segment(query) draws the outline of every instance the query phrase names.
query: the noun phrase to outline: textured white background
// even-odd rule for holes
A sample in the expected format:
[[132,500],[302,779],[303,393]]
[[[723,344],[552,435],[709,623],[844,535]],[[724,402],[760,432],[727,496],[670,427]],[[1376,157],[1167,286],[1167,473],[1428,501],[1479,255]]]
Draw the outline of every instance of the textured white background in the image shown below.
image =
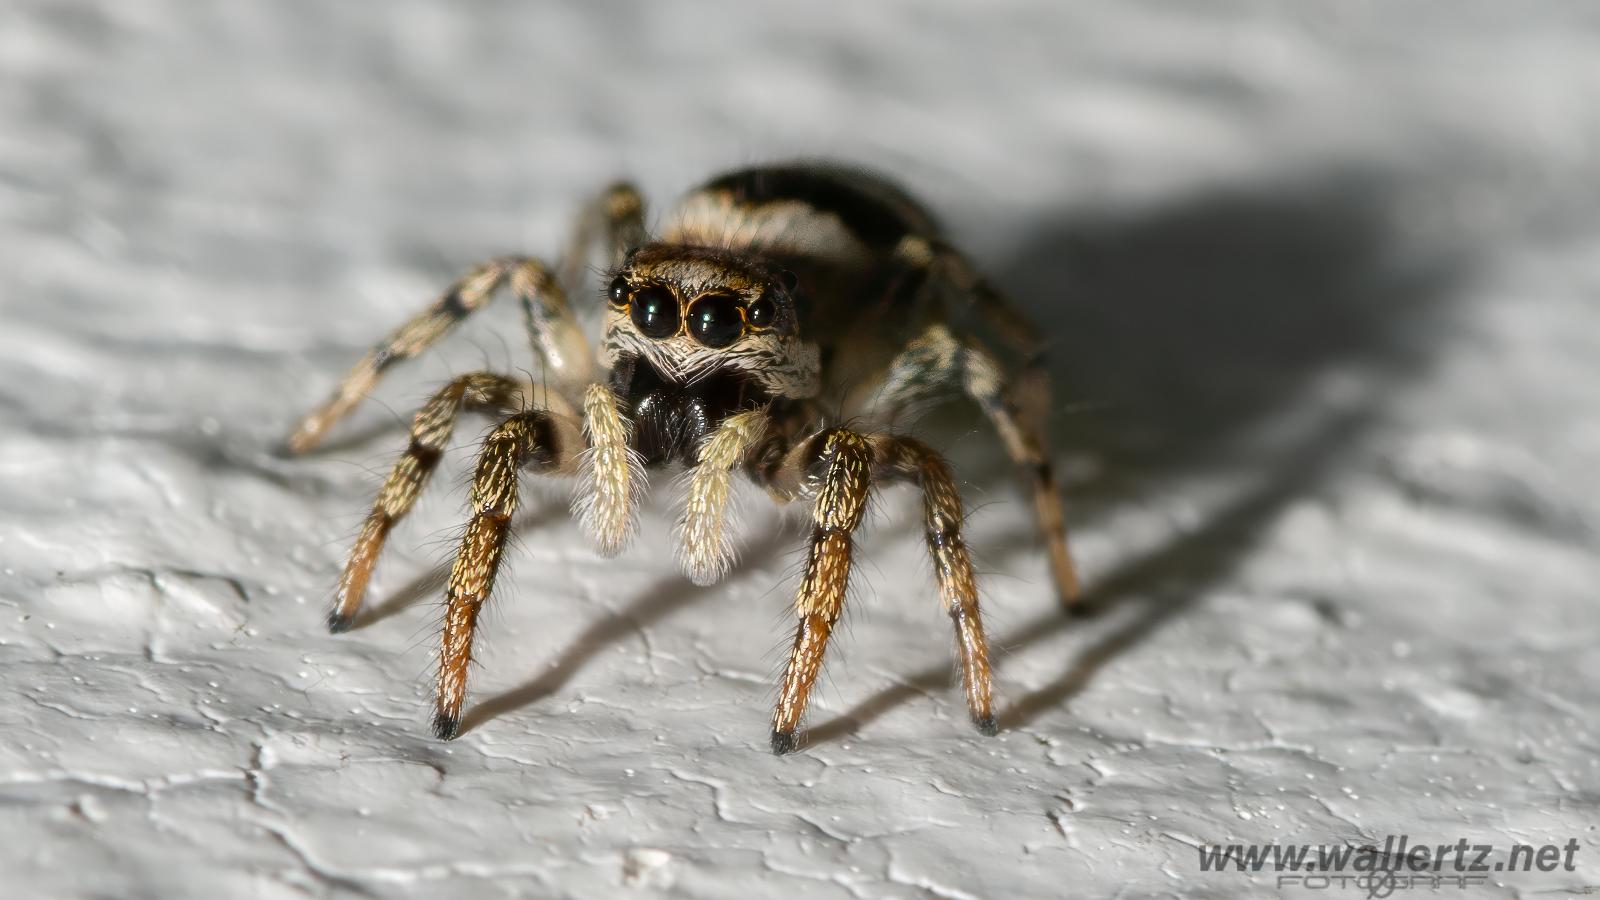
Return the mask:
[[[1501,876],[1486,895],[1576,891],[1600,883],[1595,463],[1600,457],[1600,18],[1589,4],[1151,2],[939,4],[698,4],[693,14],[607,2],[537,10],[535,3],[11,1],[0,10],[0,875],[13,897],[573,896],[834,897],[1238,896],[1272,879],[1196,872],[1199,841],[1359,842],[1403,831],[1427,841],[1581,842],[1577,872]],[[799,756],[769,756],[766,726],[800,533],[753,498],[745,565],[720,587],[694,590],[670,563],[671,484],[660,478],[641,541],[620,561],[596,559],[565,520],[563,486],[542,490],[486,629],[467,735],[448,746],[427,738],[424,713],[441,565],[462,515],[463,446],[380,568],[369,625],[331,638],[320,621],[341,557],[414,406],[445,371],[529,364],[510,309],[496,309],[427,363],[405,370],[318,456],[288,461],[273,452],[291,424],[371,341],[473,262],[496,252],[554,252],[573,208],[610,177],[634,176],[660,204],[719,167],[805,153],[843,156],[894,171],[940,210],[988,269],[1051,329],[1076,548],[1102,613],[1084,622],[1058,619],[1023,505],[991,439],[959,408],[928,434],[962,463],[999,665],[1003,736],[973,734],[950,679],[949,641],[903,490],[887,494]]]

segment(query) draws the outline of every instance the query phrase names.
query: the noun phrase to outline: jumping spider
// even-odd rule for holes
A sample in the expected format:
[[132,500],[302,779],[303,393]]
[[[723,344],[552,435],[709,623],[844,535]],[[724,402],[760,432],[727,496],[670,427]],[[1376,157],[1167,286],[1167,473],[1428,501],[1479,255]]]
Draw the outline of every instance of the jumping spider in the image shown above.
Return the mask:
[[[414,417],[409,446],[389,473],[342,572],[328,626],[336,633],[350,628],[387,535],[412,506],[442,455],[462,410],[485,411],[499,420],[481,447],[471,490],[471,515],[449,576],[432,731],[443,740],[458,734],[476,623],[499,569],[523,469],[580,477],[572,510],[603,555],[619,553],[632,531],[647,468],[689,467],[687,498],[677,529],[680,566],[697,585],[713,584],[727,571],[734,550],[729,511],[731,478],[740,471],[780,502],[809,502],[814,525],[795,604],[799,623],[773,715],[771,747],[779,755],[797,749],[799,725],[845,597],[856,530],[873,485],[908,480],[922,489],[926,541],[945,608],[953,621],[970,718],[985,735],[995,733],[990,668],[957,484],[946,461],[926,444],[888,429],[909,406],[955,386],[980,407],[1029,481],[1061,602],[1073,600],[1078,584],[1065,539],[1062,507],[1042,432],[1048,393],[1038,334],[943,238],[932,217],[893,183],[858,171],[812,163],[748,168],[715,178],[686,196],[656,240],[647,239],[641,196],[627,183],[608,188],[580,220],[560,277],[539,259],[497,258],[475,269],[362,358],[327,403],[302,421],[288,443],[295,453],[310,450],[395,364],[420,354],[507,285],[519,299],[545,377],[537,381],[484,371],[460,376],[439,390]],[[578,285],[597,239],[611,256],[597,363],[561,287]]]

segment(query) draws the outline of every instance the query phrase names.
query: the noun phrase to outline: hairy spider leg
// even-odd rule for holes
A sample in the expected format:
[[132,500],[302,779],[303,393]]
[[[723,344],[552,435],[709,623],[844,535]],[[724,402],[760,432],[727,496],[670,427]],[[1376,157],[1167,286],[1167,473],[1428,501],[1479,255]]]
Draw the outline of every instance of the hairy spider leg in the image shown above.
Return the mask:
[[771,749],[779,755],[798,749],[797,730],[822,663],[829,637],[843,609],[851,567],[853,533],[863,517],[871,484],[873,456],[870,446],[862,436],[846,429],[832,429],[801,445],[791,456],[789,467],[817,471],[820,482],[812,508],[813,526],[805,567],[795,602],[798,622],[790,659],[782,677],[772,722]]
[[617,182],[603,190],[580,212],[560,265],[561,283],[575,293],[583,282],[593,247],[601,241],[606,266],[610,269],[621,264],[628,252],[644,243],[647,237],[644,225],[645,204],[641,195],[631,183]]
[[345,417],[371,392],[383,375],[397,363],[412,358],[439,341],[473,313],[484,307],[502,285],[508,285],[520,300],[529,334],[537,354],[543,359],[546,373],[561,385],[586,384],[594,367],[593,352],[573,316],[564,292],[546,264],[528,257],[505,257],[482,264],[454,283],[438,300],[376,345],[349,371],[328,401],[304,418],[287,441],[290,452],[303,453],[313,449],[336,423]]
[[328,616],[328,627],[334,634],[349,630],[359,610],[372,573],[392,528],[410,511],[434,471],[447,446],[462,411],[480,411],[503,414],[527,401],[531,385],[496,373],[478,372],[456,378],[436,392],[415,415],[410,432],[410,443],[391,469],[351,550],[338,583],[334,605]]
[[444,628],[441,638],[433,731],[440,739],[451,739],[458,733],[478,615],[490,596],[501,564],[511,520],[518,506],[519,471],[525,467],[544,472],[569,471],[574,468],[581,439],[569,420],[540,409],[515,414],[502,421],[482,444],[470,494],[472,516],[463,535],[447,583]]
[[1009,457],[1024,476],[1034,501],[1036,522],[1046,541],[1052,576],[1062,606],[1070,609],[1080,594],[1080,582],[1067,540],[1063,502],[1044,430],[1050,403],[1049,377],[1042,363],[1042,344],[1023,319],[997,290],[978,274],[964,256],[944,242],[913,235],[902,240],[895,255],[911,272],[902,281],[905,290],[953,295],[950,302],[971,310],[983,321],[1023,360],[1013,374],[1002,365],[995,350],[974,334],[957,332],[943,324],[934,324],[912,341],[890,366],[878,401],[891,408],[920,400],[943,385],[954,383],[981,409],[1001,439]]
[[997,727],[992,705],[992,675],[973,566],[962,532],[964,513],[959,491],[949,463],[929,446],[912,438],[880,434],[869,438],[876,456],[875,481],[880,484],[890,480],[907,480],[919,487],[922,493],[925,541],[945,608],[953,624],[966,701],[973,724],[985,735],[995,735]]

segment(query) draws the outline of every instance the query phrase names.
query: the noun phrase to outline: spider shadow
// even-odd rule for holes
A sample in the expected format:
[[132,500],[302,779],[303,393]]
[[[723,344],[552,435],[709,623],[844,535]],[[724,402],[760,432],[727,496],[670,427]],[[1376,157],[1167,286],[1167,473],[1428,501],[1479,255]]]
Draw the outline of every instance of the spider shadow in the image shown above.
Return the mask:
[[[1066,485],[1073,520],[1100,520],[1149,488],[1240,470],[1241,453],[1260,475],[1191,530],[1107,573],[1090,572],[1079,612],[1116,621],[1086,623],[1053,609],[992,640],[995,647],[1017,652],[1080,625],[1097,633],[1060,674],[999,712],[1002,727],[1026,725],[1080,692],[1100,669],[1153,635],[1241,564],[1287,506],[1318,490],[1383,415],[1381,398],[1422,371],[1432,353],[1429,340],[1461,268],[1459,253],[1415,247],[1399,241],[1384,193],[1394,186],[1371,174],[1331,173],[1308,182],[1202,196],[1147,216],[1097,219],[1062,215],[1042,222],[1008,262],[992,269],[998,284],[1025,307],[1050,337],[1051,366],[1058,400],[1087,400],[1091,412],[1056,416],[1052,436],[1056,448],[1092,460],[1091,474]],[[810,731],[811,741],[844,737],[912,699],[949,686],[953,672],[948,662],[909,675]],[[993,454],[971,454],[974,479],[1002,483],[1013,477]],[[1017,552],[1037,552],[1037,537],[1022,526],[994,541]],[[1360,405],[1330,399],[1329,374],[1358,384]],[[1264,440],[1261,434],[1285,425],[1290,437]]]
[[[594,621],[557,656],[543,673],[520,685],[481,701],[468,710],[461,721],[460,733],[465,734],[483,723],[539,702],[560,690],[603,650],[713,594],[713,589],[695,587],[682,575],[675,573],[658,581],[622,609],[611,612]],[[767,560],[779,555],[789,542],[790,536],[781,525],[776,525],[758,540],[743,549],[729,574],[719,585],[730,583],[752,567],[744,560]]]

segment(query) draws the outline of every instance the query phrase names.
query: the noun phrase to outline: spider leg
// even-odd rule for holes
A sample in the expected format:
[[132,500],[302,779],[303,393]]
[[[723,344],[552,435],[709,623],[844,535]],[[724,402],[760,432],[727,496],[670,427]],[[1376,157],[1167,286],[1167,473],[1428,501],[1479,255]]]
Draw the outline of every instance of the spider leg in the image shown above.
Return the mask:
[[963,348],[945,324],[933,324],[910,341],[890,362],[874,391],[864,403],[891,421],[899,420],[907,409],[944,395],[950,385],[961,382]]
[[628,251],[642,244],[646,237],[643,219],[645,206],[642,197],[631,183],[619,182],[610,186],[593,199],[580,215],[561,261],[560,275],[562,284],[575,293],[583,283],[591,252],[597,241],[604,240],[602,247],[608,268],[620,265]]
[[1033,497],[1036,521],[1046,540],[1052,575],[1062,606],[1070,608],[1080,593],[1079,579],[1067,541],[1063,503],[1052,465],[1044,428],[1049,406],[1049,380],[1041,360],[1042,346],[1035,331],[988,282],[979,276],[965,258],[946,244],[921,237],[905,238],[897,252],[903,264],[918,268],[928,275],[919,287],[956,296],[957,312],[974,314],[1022,363],[1010,373],[991,346],[971,333],[954,333],[943,325],[932,325],[891,364],[880,403],[902,405],[926,395],[934,386],[955,382],[979,406],[1001,438],[1009,457],[1024,475]]
[[583,401],[583,425],[588,447],[582,457],[578,487],[572,502],[572,511],[603,556],[614,556],[622,550],[636,525],[635,509],[644,489],[645,465],[630,444],[629,422],[622,415],[616,394],[606,385],[597,383],[587,387]]
[[338,584],[334,607],[327,618],[330,631],[337,633],[347,631],[355,619],[377,559],[393,526],[410,511],[443,454],[460,414],[465,410],[503,412],[524,401],[529,384],[486,371],[460,376],[435,393],[416,414],[411,427],[410,442],[385,481],[351,551]]
[[813,528],[804,572],[795,603],[799,620],[790,659],[782,678],[773,717],[771,748],[779,756],[798,749],[797,730],[822,663],[829,636],[842,611],[850,573],[853,533],[863,517],[871,484],[873,453],[866,439],[850,430],[836,429],[823,432],[792,450],[784,466],[791,474],[799,470],[818,472],[818,487],[813,506]]
[[1036,521],[1046,540],[1052,574],[1062,607],[1071,608],[1080,595],[1080,580],[1067,542],[1064,507],[1045,436],[1037,418],[1027,412],[1029,405],[1047,405],[1048,385],[1043,367],[1034,367],[1008,382],[1004,378],[998,365],[984,348],[968,345],[963,354],[963,388],[984,412],[1000,435],[1009,455],[1027,480],[1033,496]]
[[593,367],[593,354],[571,312],[564,293],[546,265],[529,257],[508,257],[481,264],[451,286],[438,300],[381,341],[349,371],[328,401],[304,418],[288,440],[289,451],[303,454],[316,446],[332,426],[346,416],[370,393],[385,372],[397,363],[416,356],[448,334],[468,316],[485,306],[499,288],[507,283],[520,299],[532,341],[547,370],[561,385],[581,384],[589,378]]
[[966,700],[973,723],[985,735],[995,735],[997,728],[992,706],[992,676],[972,564],[961,531],[964,516],[959,491],[948,462],[937,452],[915,439],[888,435],[876,435],[871,439],[877,461],[877,477],[909,480],[920,487],[923,498],[925,537],[944,604],[954,626]]
[[436,709],[432,729],[439,739],[452,739],[458,732],[478,614],[491,593],[500,565],[512,517],[518,505],[518,472],[526,466],[545,471],[567,470],[575,466],[578,437],[570,424],[544,410],[517,413],[503,420],[486,439],[480,453],[470,495],[473,513],[462,539],[447,582],[446,609],[436,684]]
[[1044,344],[1037,326],[1020,313],[1010,301],[956,248],[944,240],[923,235],[912,235],[903,239],[895,251],[895,258],[913,273],[921,273],[922,286],[915,277],[907,279],[907,287],[925,286],[937,292],[943,292],[952,303],[952,313],[959,317],[974,315],[1010,350],[1029,360],[1035,359],[1041,354]]
[[706,439],[700,448],[696,467],[692,471],[686,503],[677,527],[680,568],[696,585],[712,585],[726,574],[734,555],[729,516],[733,468],[744,460],[768,433],[768,410],[760,409],[738,413],[726,419]]

